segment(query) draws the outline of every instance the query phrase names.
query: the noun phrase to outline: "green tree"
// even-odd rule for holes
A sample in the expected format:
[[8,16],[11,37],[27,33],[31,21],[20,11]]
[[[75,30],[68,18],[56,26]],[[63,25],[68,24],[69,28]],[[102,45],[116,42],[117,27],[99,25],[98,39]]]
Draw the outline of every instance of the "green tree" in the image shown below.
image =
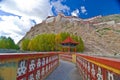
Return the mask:
[[8,37],[6,41],[6,45],[7,43],[6,47],[9,49],[12,49],[10,48],[15,49],[16,47],[16,45],[12,39],[13,38]]
[[19,49],[19,46],[15,44],[12,38],[8,37],[9,38],[2,36],[0,38],[0,48],[3,49]]
[[84,49],[84,44],[81,38],[81,37],[69,34],[70,33],[62,32],[64,33],[55,34],[57,35],[53,34],[45,34],[47,33],[38,35],[37,36],[30,40],[23,40],[22,45],[23,45],[22,48],[23,50],[38,51],[49,51],[62,50],[62,46],[59,44],[69,36],[71,36],[75,41],[79,42],[79,45],[77,47],[77,51],[81,51],[81,53]]
[[21,47],[22,45],[22,50],[29,50],[28,47],[30,40],[28,39],[24,39],[22,42]]
[[58,34],[56,34],[55,39],[55,49],[58,51],[60,51],[62,46],[59,44],[62,42],[62,38],[60,33]]
[[6,37],[2,36],[0,38],[0,48],[5,49],[6,47]]
[[64,40],[69,36],[71,35],[67,32],[63,32],[61,33],[60,33],[62,41]]
[[33,38],[32,41],[31,39],[27,47],[29,49],[27,50],[33,51],[37,51],[37,44],[38,44],[35,40],[37,39]]
[[79,52],[83,52],[84,50],[84,44],[82,38],[80,36],[72,35],[71,36],[75,41],[79,43],[76,47],[77,51]]

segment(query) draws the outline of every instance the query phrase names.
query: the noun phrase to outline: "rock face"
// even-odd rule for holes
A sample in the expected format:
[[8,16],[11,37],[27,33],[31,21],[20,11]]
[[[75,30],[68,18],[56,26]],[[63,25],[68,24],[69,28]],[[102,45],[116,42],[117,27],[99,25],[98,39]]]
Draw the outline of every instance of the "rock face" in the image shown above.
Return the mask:
[[120,15],[113,15],[104,17],[100,16],[94,17],[95,18],[86,19],[82,19],[72,16],[64,16],[63,14],[59,14],[59,15],[55,17],[56,16],[51,16],[47,17],[47,19],[42,22],[43,23],[38,24],[31,28],[29,32],[27,32],[24,38],[28,38],[30,39],[34,37],[39,34],[44,33],[53,33],[68,32],[82,37],[83,40],[85,45],[85,53],[99,54],[108,55],[113,55],[120,54]]

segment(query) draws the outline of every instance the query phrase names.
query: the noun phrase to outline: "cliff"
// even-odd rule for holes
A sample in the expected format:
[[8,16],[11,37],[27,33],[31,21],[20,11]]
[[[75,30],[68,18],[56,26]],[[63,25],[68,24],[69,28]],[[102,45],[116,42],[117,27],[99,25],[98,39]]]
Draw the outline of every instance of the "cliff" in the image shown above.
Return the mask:
[[[30,39],[34,37],[39,34],[44,33],[53,33],[68,32],[82,37],[83,40],[85,45],[85,53],[94,54],[111,55],[116,55],[120,54],[120,15],[113,15],[102,17],[103,16],[98,16],[93,18],[87,19],[81,19],[74,16],[64,16],[63,14],[59,14],[59,15],[55,17],[56,16],[48,16],[42,23],[38,24],[31,28],[29,32],[27,32],[24,38],[28,38]],[[20,43],[22,41],[21,39]]]

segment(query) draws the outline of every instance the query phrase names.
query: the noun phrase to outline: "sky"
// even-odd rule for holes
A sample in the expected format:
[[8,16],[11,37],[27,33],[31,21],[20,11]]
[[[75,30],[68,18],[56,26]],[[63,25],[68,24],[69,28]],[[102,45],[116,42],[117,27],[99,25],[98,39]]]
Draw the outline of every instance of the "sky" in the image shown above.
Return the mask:
[[0,36],[12,37],[10,38],[14,39],[15,43],[19,42],[19,40],[23,38],[24,35],[25,37],[26,32],[28,32],[33,25],[41,23],[44,19],[45,20],[47,16],[55,16],[59,13],[63,13],[67,16],[76,16],[84,19],[89,18],[100,15],[105,16],[113,14],[120,14],[120,0],[0,0]]

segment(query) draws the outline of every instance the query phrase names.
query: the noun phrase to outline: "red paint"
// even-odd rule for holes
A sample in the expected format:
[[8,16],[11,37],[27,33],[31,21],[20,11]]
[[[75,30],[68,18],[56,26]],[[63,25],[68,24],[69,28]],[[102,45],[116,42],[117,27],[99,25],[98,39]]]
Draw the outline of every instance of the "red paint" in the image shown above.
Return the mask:
[[75,44],[79,44],[79,43],[75,41],[70,37],[70,36],[66,38],[61,44],[71,43]]
[[[49,58],[54,56],[58,56],[58,54],[54,52],[48,52],[50,53],[45,52],[47,53],[43,52],[45,53],[28,53],[22,54],[24,53],[20,54],[21,53],[17,54],[16,53],[14,54],[15,53],[4,54],[0,54],[0,61],[5,61],[9,60],[18,62],[22,60],[26,60],[27,62],[26,61],[27,65],[26,67],[27,67],[26,73],[23,75],[16,77],[18,76],[15,76],[17,80],[22,80],[20,79],[26,78],[26,80],[28,80],[28,79],[31,73],[32,74],[33,74],[35,79],[37,70],[40,70],[40,74],[41,76],[40,77],[42,78],[46,76],[49,72],[50,70],[51,72],[54,68],[54,67],[58,65],[59,59],[57,58],[53,60],[53,58],[50,62],[49,59],[47,64],[46,61],[46,57],[50,57]],[[45,65],[43,66],[41,65],[38,69],[37,66],[37,61],[39,57],[41,60],[41,58],[45,58]],[[35,69],[31,71],[29,71],[29,66],[31,62],[31,60],[35,60]],[[55,64],[56,62],[57,60],[57,64],[51,67],[51,69],[46,72],[46,66],[49,66],[51,64]],[[42,68],[44,68],[44,72],[45,71],[44,75],[41,75]],[[42,63],[42,60],[41,61]]]
[[[120,68],[120,60],[118,59],[105,58],[103,57],[89,56],[82,54],[77,54],[77,62],[76,60],[77,64],[78,69],[79,67],[80,73],[81,74],[82,74],[84,80],[85,80],[85,75],[90,76],[90,80],[97,80],[98,66],[99,68],[99,66],[95,64],[90,62],[90,71],[91,72],[87,71],[87,74],[83,74],[83,72],[86,72],[87,68],[86,70],[84,64],[83,66],[83,61],[87,61],[91,60],[96,62],[97,63],[104,64],[104,65],[112,67],[119,70]],[[104,68],[100,67],[101,69],[102,74],[103,78],[102,76],[103,80],[107,80],[107,76],[108,78],[107,73],[107,72],[111,70],[108,70]],[[92,64],[94,64],[95,73],[95,77],[93,76],[91,71],[92,67]],[[115,75],[118,76],[120,76],[120,74],[116,74],[115,72],[111,72]]]
[[107,58],[103,57],[91,56],[89,56],[81,54],[77,54],[77,56],[78,56],[91,60],[105,65],[110,66],[117,69],[120,69],[120,59]]

